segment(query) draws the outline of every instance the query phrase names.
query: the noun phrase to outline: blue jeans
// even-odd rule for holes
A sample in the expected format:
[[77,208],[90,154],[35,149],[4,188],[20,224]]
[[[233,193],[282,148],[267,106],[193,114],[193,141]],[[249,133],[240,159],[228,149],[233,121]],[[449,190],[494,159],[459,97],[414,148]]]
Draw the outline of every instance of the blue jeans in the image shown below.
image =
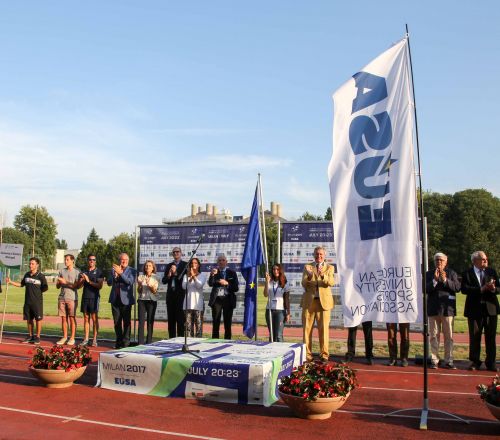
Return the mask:
[[[271,311],[272,324],[272,328],[273,342],[283,342],[283,334],[285,315],[286,312],[283,310],[272,310],[266,309],[265,313],[266,321],[269,332],[270,332],[270,321],[269,316]],[[270,342],[272,337],[269,337]]]

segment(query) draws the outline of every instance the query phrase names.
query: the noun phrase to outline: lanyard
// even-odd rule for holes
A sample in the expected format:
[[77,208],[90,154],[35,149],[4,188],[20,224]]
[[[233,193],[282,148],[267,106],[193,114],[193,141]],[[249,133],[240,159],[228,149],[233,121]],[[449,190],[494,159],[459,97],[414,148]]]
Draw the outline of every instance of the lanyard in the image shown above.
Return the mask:
[[273,292],[273,299],[276,299],[276,294],[280,287],[278,282],[274,281],[273,282],[272,288]]

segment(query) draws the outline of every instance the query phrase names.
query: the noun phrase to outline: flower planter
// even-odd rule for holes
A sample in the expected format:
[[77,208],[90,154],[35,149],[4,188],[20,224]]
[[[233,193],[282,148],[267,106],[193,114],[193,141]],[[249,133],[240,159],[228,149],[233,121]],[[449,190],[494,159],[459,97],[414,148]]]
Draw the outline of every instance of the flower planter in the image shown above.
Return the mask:
[[82,376],[86,369],[86,366],[84,366],[79,368],[71,370],[67,372],[64,370],[58,370],[38,369],[31,367],[29,369],[32,375],[44,383],[45,386],[49,388],[66,388],[72,386],[74,381],[75,381]]
[[485,403],[492,415],[495,417],[500,421],[500,407],[498,406],[493,405],[485,401]]
[[331,417],[333,411],[337,410],[343,406],[350,394],[344,397],[321,398],[311,401],[306,400],[301,397],[295,396],[278,391],[279,394],[284,403],[290,407],[294,414],[298,417],[306,419],[319,420],[327,419]]

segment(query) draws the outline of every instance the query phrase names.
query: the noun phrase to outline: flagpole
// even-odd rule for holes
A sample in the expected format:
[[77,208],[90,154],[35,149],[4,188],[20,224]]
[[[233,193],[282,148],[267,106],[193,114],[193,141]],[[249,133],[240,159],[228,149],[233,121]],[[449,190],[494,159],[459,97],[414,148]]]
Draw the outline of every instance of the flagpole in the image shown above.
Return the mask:
[[[420,427],[421,430],[427,430],[427,422],[430,409],[428,399],[428,367],[427,363],[429,354],[428,325],[427,296],[426,286],[427,248],[426,230],[424,230],[424,213],[421,164],[419,143],[415,93],[411,53],[408,25],[406,23],[406,35],[408,50],[409,65],[412,94],[413,109],[415,124],[415,135],[417,154],[417,161],[418,175],[420,198],[419,202],[420,214],[419,224],[421,247],[421,259],[423,312],[423,343],[424,347],[423,364],[423,372],[424,376],[423,387],[423,406],[421,410]],[[433,411],[446,415],[470,425],[470,422],[455,415],[444,411],[432,409]],[[384,416],[393,416],[408,411],[412,411],[418,408],[409,408],[391,412]]]
[[[259,202],[259,210],[261,213],[262,222],[261,237],[261,243],[263,243],[264,251],[264,256],[265,272],[269,273],[268,263],[267,244],[266,234],[265,217],[263,207],[263,202],[262,189],[261,176],[259,172],[258,174]],[[269,315],[270,331],[270,336],[271,342],[274,342],[273,338],[272,317],[270,297],[268,293],[268,311]],[[258,327],[256,318],[256,320],[256,330]],[[256,313],[257,311],[257,300],[256,302]],[[258,295],[255,296],[258,297]]]
[[[2,319],[0,333],[0,343],[2,343],[3,337],[4,324],[5,320],[6,309],[7,299],[9,287],[9,283],[6,283],[4,300],[3,309]],[[7,269],[7,276],[10,280],[10,269]]]

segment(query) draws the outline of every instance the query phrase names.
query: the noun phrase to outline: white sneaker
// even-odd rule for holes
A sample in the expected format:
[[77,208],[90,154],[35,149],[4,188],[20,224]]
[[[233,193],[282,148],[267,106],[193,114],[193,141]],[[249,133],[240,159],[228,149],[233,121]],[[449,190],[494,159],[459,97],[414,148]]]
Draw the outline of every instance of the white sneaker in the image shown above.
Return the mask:
[[70,346],[74,346],[75,344],[75,339],[68,339],[68,342],[67,340],[66,345]]
[[65,345],[67,341],[67,338],[63,338],[65,337],[62,338],[55,343],[58,345]]

